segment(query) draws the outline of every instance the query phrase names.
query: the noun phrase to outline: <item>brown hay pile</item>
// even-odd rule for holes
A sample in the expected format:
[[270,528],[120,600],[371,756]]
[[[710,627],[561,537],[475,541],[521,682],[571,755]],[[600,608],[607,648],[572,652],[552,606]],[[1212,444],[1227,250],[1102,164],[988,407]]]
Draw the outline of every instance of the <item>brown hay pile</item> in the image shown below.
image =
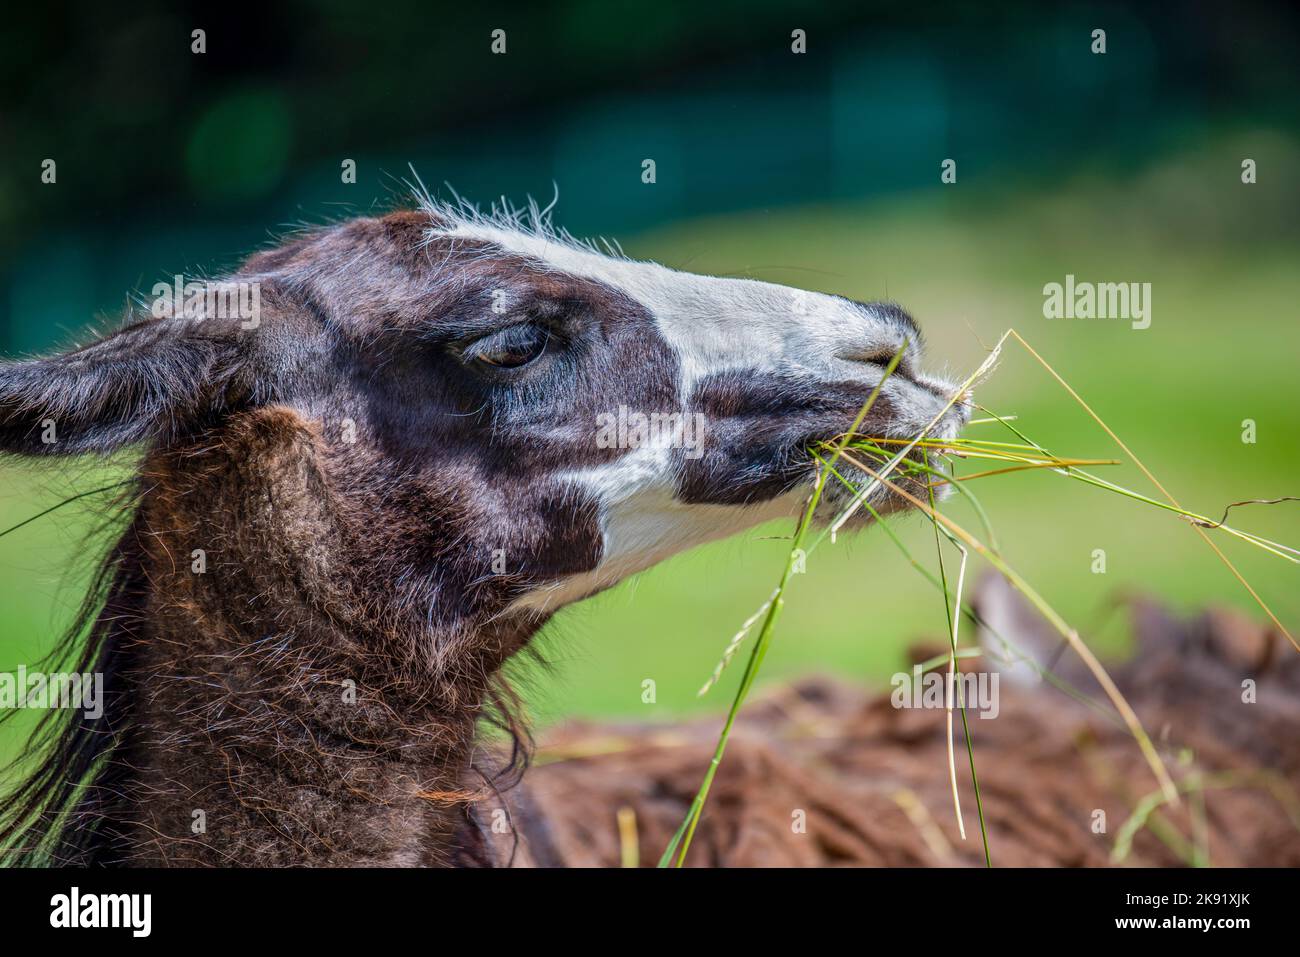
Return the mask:
[[[978,818],[958,719],[958,776],[968,839],[959,837],[951,803],[944,710],[895,709],[887,693],[870,696],[839,682],[815,678],[769,692],[743,713],[722,763],[687,862],[695,866],[919,866],[983,864]],[[1125,864],[1160,866],[1185,865],[1196,829],[1191,808],[1203,798],[1209,861],[1217,866],[1300,866],[1300,657],[1278,636],[1235,613],[1213,610],[1183,622],[1149,601],[1130,601],[1137,655],[1111,671],[1180,783],[1202,774],[1226,786],[1200,790],[1178,808],[1164,807],[1135,836]],[[1139,801],[1157,787],[1134,742],[1122,725],[1040,681],[1017,681],[1004,669],[997,718],[970,717],[993,863],[1004,866],[1108,866],[1116,837]],[[515,831],[491,836],[500,860],[519,866],[617,866],[625,849],[617,822],[620,809],[632,809],[640,864],[653,866],[684,816],[712,754],[721,720],[714,718],[675,726],[570,724],[551,733],[524,784],[504,797]],[[1076,688],[1100,699],[1095,684],[1052,646],[1020,605],[989,583],[979,592],[980,611],[1020,648],[1030,648]],[[1244,679],[1257,682],[1257,703],[1242,702]],[[987,658],[966,662],[968,668],[996,668]],[[1098,810],[1105,813],[1105,832],[1096,832]]]

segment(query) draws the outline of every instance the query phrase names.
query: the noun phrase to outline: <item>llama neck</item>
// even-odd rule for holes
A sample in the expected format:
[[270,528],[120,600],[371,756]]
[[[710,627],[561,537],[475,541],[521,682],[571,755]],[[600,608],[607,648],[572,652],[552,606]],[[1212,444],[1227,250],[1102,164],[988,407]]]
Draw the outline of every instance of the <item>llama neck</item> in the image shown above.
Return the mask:
[[[265,517],[279,534],[273,539],[258,532],[255,516],[224,513],[208,498],[196,498],[209,508],[195,517],[165,494],[144,504],[133,531],[141,554],[141,599],[125,641],[120,680],[130,710],[129,732],[115,759],[125,807],[109,817],[110,857],[132,863],[235,866],[330,865],[424,866],[457,863],[474,828],[466,814],[484,788],[483,779],[471,773],[476,724],[503,660],[526,640],[533,627],[514,625],[475,629],[470,642],[465,629],[373,615],[383,599],[364,600],[344,570],[308,550],[311,544],[327,555],[353,547],[317,529],[284,529],[279,509]],[[201,558],[192,546],[197,542],[209,544]]]
[[135,698],[132,730],[122,758],[133,767],[126,841],[131,862],[236,866],[329,865],[425,866],[452,863],[465,816],[475,724],[486,689],[461,682],[449,686],[430,674],[414,680],[316,648],[347,648],[356,638],[325,626],[253,620],[239,622],[174,601],[152,608],[140,655],[128,676]]
[[501,601],[484,599],[479,574],[456,549],[422,551],[410,545],[438,532],[428,526],[412,531],[374,519],[387,513],[364,486],[342,495],[324,465],[327,456],[313,430],[292,412],[271,407],[231,421],[221,434],[189,450],[149,455],[141,470],[142,503],[122,546],[138,567],[129,604],[105,609],[118,635],[105,646],[121,659],[113,666],[128,729],[105,780],[119,805],[108,814],[104,857],[139,863],[238,865],[434,865],[457,862],[472,831],[466,813],[486,787],[472,766],[475,730],[486,700],[501,701],[493,684],[502,665],[542,622],[500,618]]

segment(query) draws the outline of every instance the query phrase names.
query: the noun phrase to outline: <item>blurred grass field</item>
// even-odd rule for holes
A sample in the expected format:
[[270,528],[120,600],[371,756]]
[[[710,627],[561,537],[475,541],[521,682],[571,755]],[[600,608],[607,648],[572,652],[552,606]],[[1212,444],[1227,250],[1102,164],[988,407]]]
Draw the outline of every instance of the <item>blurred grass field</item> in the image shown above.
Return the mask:
[[[1004,330],[1012,325],[1051,362],[1187,507],[1217,518],[1227,502],[1300,493],[1297,359],[1300,355],[1300,236],[1266,190],[1238,184],[1238,142],[1163,160],[1138,170],[1095,169],[1064,181],[928,191],[872,204],[784,209],[689,222],[623,241],[629,254],[704,273],[744,275],[865,299],[892,297],[914,314],[926,335],[929,367],[962,379]],[[790,524],[776,524],[684,554],[556,617],[540,640],[554,668],[519,670],[518,679],[541,725],[568,716],[663,718],[692,710],[725,708],[744,661],[703,701],[695,696],[732,634],[770,593],[787,552]],[[1107,614],[1109,600],[1121,592],[1153,592],[1183,610],[1219,602],[1261,614],[1237,581],[1187,525],[1172,515],[1044,472],[981,480],[975,487],[993,519],[1005,556],[1095,645],[1115,652],[1126,641],[1119,616]],[[833,672],[867,686],[883,687],[913,639],[943,636],[946,618],[939,597],[877,530],[821,546],[793,584],[760,684],[811,671]],[[0,539],[0,669],[35,661],[73,612],[95,555],[83,538],[95,511],[77,502]],[[1011,344],[976,398],[1055,451],[1081,456],[1122,457],[1073,400],[1018,346]],[[1152,283],[1152,324],[1139,332],[1121,320],[1050,320],[1042,317],[1043,285],[1068,275],[1087,281]],[[0,527],[7,527],[76,492],[103,484],[101,465],[81,463],[63,472],[5,466],[0,475]],[[1222,536],[1217,540],[1289,628],[1300,630],[1298,567]],[[1293,545],[1300,542],[1300,504],[1237,509],[1232,524]],[[916,556],[933,560],[933,531],[916,516],[895,520]],[[1135,467],[1106,468],[1105,477],[1139,491],[1152,491]],[[1293,173],[1299,165],[1295,144],[1269,144]],[[975,529],[970,509],[958,500],[948,507],[957,520]],[[1093,549],[1106,551],[1107,574],[1092,574]],[[1257,422],[1257,443],[1241,442],[1244,419]],[[644,680],[656,682],[655,704],[643,703]],[[15,746],[8,730],[0,754]]]

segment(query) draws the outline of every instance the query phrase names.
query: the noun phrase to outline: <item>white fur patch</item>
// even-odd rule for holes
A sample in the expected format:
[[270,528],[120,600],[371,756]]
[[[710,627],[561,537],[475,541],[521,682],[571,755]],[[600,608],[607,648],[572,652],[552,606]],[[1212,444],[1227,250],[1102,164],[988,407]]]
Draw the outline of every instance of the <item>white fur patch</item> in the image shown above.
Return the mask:
[[787,367],[853,378],[852,359],[893,354],[903,343],[904,331],[889,321],[874,322],[855,305],[839,298],[754,280],[703,276],[677,271],[653,262],[641,262],[605,255],[549,230],[519,231],[492,222],[460,219],[439,235],[491,243],[508,252],[530,258],[555,270],[604,283],[627,294],[653,314],[658,330],[677,356],[681,370],[681,395],[687,396],[699,380],[708,375],[739,369],[764,371]]

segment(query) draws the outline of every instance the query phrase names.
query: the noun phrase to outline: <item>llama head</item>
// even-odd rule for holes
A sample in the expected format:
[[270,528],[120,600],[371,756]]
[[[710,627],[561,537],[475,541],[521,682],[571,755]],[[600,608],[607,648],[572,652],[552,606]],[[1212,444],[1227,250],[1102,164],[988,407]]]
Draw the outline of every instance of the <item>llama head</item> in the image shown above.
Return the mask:
[[[949,384],[922,374],[918,328],[902,309],[747,280],[694,275],[596,250],[546,226],[543,216],[492,215],[426,202],[421,208],[309,232],[253,257],[221,284],[159,284],[142,320],[74,353],[0,366],[0,448],[26,454],[105,452],[141,442],[182,469],[195,457],[255,455],[230,437],[274,420],[284,445],[274,475],[301,480],[333,504],[311,520],[345,522],[351,541],[366,543],[369,600],[386,590],[418,619],[534,619],[691,546],[800,510],[815,480],[808,445],[843,433],[900,349],[901,362],[881,390],[861,431],[903,438],[954,434],[968,414]],[[827,516],[848,501],[845,493],[828,485]],[[899,501],[881,488],[876,508],[898,507]]]

